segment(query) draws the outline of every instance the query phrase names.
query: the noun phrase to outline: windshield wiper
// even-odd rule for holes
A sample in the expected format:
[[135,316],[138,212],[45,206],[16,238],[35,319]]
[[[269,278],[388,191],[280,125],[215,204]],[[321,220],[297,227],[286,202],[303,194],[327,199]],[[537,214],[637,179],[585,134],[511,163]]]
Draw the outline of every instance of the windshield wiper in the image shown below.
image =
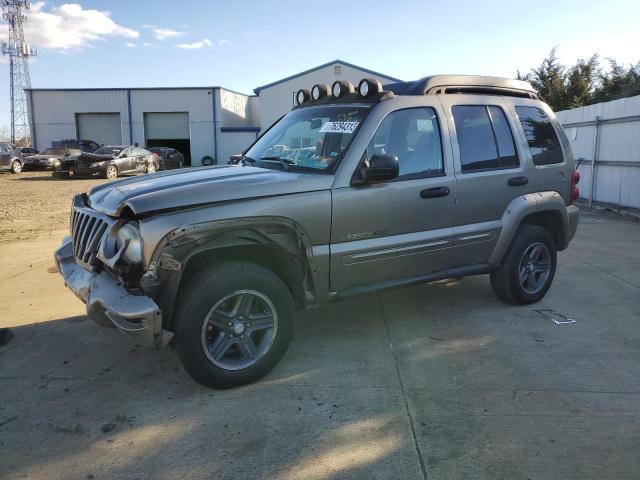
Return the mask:
[[276,156],[264,156],[266,157],[261,157],[260,160],[273,161],[279,161],[282,166],[284,171],[290,171],[290,166],[294,164],[294,162],[288,159],[282,157]]

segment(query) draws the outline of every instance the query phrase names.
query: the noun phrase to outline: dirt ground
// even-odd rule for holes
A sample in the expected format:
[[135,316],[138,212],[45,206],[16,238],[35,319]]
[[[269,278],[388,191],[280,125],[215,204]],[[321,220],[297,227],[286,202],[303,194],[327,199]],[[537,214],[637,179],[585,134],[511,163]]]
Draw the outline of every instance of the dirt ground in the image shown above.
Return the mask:
[[[103,328],[86,318],[84,306],[66,287],[54,268],[53,253],[66,233],[71,196],[104,180],[52,180],[46,172],[0,176],[0,327],[10,327],[15,337],[0,349],[0,479],[192,480],[209,479],[341,480],[556,479],[639,479],[640,459],[640,222],[615,215],[582,211],[578,233],[568,249],[559,254],[555,282],[544,300],[532,306],[505,305],[493,295],[486,275],[397,289],[354,299],[299,313],[290,349],[277,367],[258,383],[222,392],[201,387],[188,377],[171,349],[144,350],[114,329]],[[556,310],[576,323],[555,324],[535,311]]]
[[69,220],[70,203],[74,194],[86,191],[94,186],[107,181],[103,179],[63,179],[53,178],[50,172],[25,172],[18,175],[7,173],[0,173],[0,242],[7,242],[40,238],[51,235],[55,231],[67,228]]

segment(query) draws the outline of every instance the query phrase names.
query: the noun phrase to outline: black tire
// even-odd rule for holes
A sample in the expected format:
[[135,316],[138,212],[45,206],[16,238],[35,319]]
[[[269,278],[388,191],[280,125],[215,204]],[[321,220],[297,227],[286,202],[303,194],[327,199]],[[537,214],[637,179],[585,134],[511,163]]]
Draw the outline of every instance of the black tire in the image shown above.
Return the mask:
[[18,174],[22,172],[22,163],[18,160],[14,160],[11,165],[11,172],[15,174]]
[[[534,225],[521,225],[504,258],[500,268],[490,274],[491,287],[498,298],[507,303],[518,305],[533,304],[543,298],[551,286],[555,273],[557,261],[557,254],[554,239],[548,230],[540,226]],[[542,252],[549,258],[544,264],[548,264],[548,274],[544,280],[540,281],[538,288],[531,288],[529,292],[521,282],[520,277],[522,262],[525,262],[524,255],[537,245],[545,245],[547,250]]]
[[[274,368],[284,355],[292,338],[295,312],[293,298],[288,288],[282,280],[271,271],[255,264],[244,262],[224,262],[205,269],[190,279],[180,295],[174,319],[174,346],[187,373],[197,382],[210,388],[229,388],[253,382],[261,378]],[[246,290],[256,291],[268,298],[275,308],[277,320],[277,328],[269,349],[254,364],[242,369],[226,369],[214,364],[205,351],[204,343],[204,322],[212,308],[229,295]]]

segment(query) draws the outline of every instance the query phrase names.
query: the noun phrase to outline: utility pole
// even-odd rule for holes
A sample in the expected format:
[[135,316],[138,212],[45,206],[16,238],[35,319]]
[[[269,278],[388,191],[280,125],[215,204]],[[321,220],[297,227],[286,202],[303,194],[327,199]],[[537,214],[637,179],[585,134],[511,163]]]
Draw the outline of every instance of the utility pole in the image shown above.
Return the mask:
[[28,18],[22,12],[30,10],[30,2],[25,0],[0,0],[4,19],[9,25],[9,35],[8,42],[2,42],[0,46],[2,54],[9,57],[10,77],[11,127],[11,141],[15,144],[19,143],[23,146],[31,146],[30,124],[26,101],[25,90],[31,87],[28,63],[29,58],[37,55],[37,51],[25,42],[23,27]]

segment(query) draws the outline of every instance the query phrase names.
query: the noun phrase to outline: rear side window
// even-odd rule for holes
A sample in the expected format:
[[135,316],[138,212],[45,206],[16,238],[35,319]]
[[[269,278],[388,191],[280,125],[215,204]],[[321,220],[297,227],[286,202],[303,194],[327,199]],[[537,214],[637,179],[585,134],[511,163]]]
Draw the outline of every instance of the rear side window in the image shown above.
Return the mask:
[[559,140],[550,120],[544,112],[540,108],[517,106],[516,111],[525,134],[532,156],[535,165],[547,165],[561,163],[563,162],[563,156]]
[[452,106],[452,112],[456,128],[462,172],[465,173],[495,169],[514,168],[519,164],[512,133],[503,110],[496,106],[474,105]]

